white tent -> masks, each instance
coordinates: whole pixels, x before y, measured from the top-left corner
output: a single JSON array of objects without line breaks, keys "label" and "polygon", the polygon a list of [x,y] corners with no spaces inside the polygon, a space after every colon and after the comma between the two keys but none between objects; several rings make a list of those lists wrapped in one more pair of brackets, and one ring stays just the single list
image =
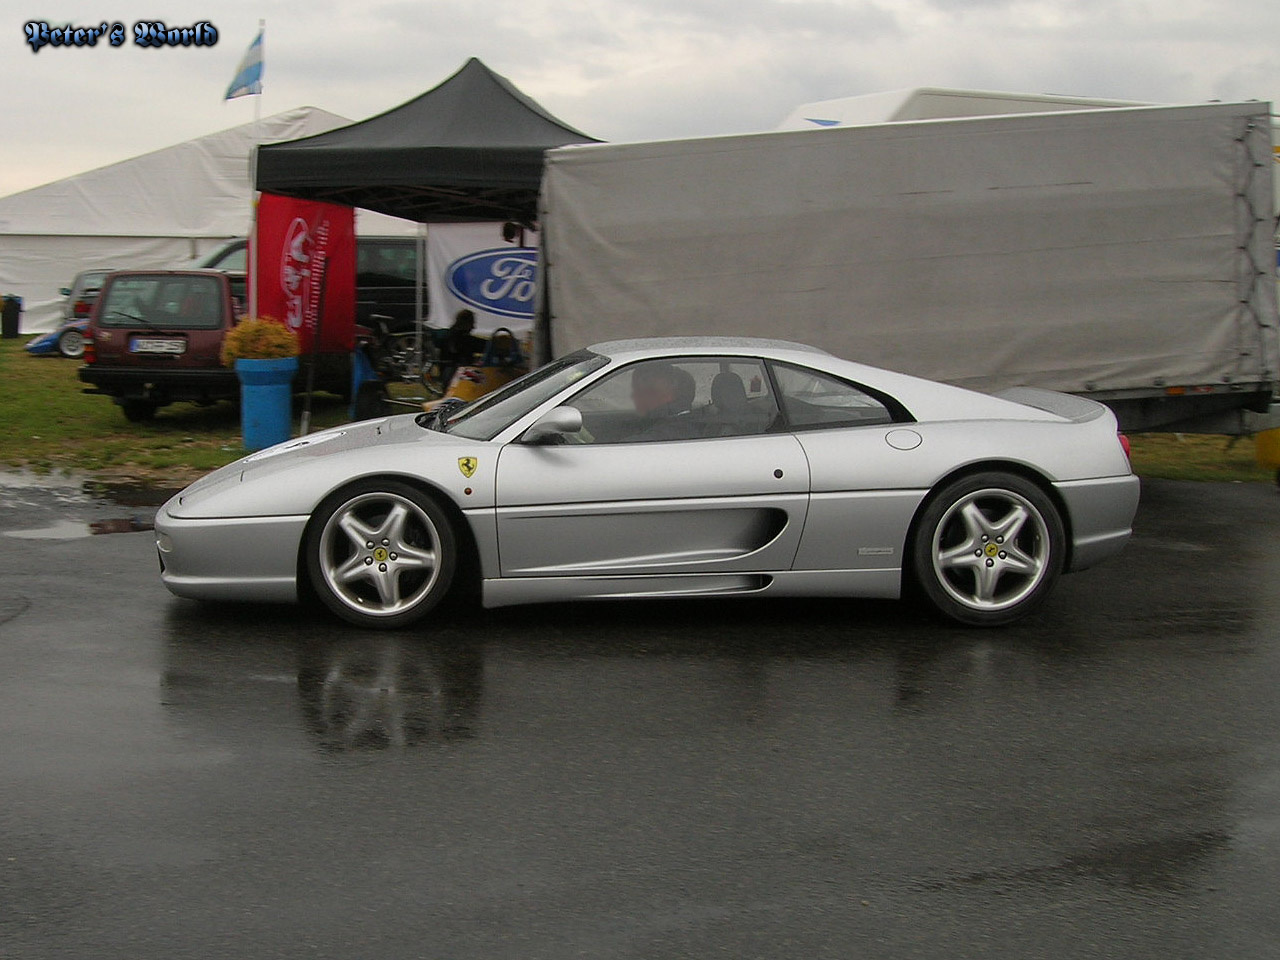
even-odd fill
[{"label": "white tent", "polygon": [[779,126],[778,130],[793,130],[919,120],[1001,115],[1017,113],[1038,113],[1112,107],[1130,107],[1148,105],[1136,101],[1096,99],[1047,94],[1034,94],[927,87],[906,89],[809,103],[799,106],[789,114]]},{"label": "white tent", "polygon": [[[250,151],[255,144],[295,139],[346,125],[350,120],[313,107],[301,107],[21,192],[0,199],[0,293],[19,295],[24,301],[22,329],[29,334],[54,328],[60,316],[61,298],[58,293],[80,270],[96,268],[172,267],[201,257],[228,239],[246,235],[250,217]],[[411,233],[412,224],[375,214],[363,214],[360,221],[366,233]]]}]

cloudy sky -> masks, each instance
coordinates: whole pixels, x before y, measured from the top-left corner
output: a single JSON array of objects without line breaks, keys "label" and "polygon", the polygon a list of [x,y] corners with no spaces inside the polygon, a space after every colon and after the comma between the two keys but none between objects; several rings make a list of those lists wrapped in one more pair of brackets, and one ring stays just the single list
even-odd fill
[{"label": "cloudy sky", "polygon": [[[505,0],[395,0],[362,4],[309,0],[137,3],[132,0],[7,4],[0,61],[4,125],[0,132],[0,196],[253,119],[253,98],[220,99],[262,17],[267,20],[264,115],[309,104],[358,120],[390,108],[440,82],[474,54],[570,124],[609,141],[771,129],[798,103],[916,86],[946,86],[1167,102],[1237,99],[1280,100],[1280,3],[1275,0]],[[29,18],[59,25],[124,24],[125,45],[30,50],[22,27]],[[160,6],[170,27],[210,20],[221,34],[216,47],[149,49],[132,44],[133,24],[154,15]]]}]

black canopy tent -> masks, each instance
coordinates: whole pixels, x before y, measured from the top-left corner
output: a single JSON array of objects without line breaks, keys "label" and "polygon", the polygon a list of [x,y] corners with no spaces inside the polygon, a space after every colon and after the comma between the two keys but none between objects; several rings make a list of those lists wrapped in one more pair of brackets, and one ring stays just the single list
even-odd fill
[{"label": "black canopy tent", "polygon": [[474,57],[452,76],[428,92],[377,116],[316,136],[263,146],[257,151],[256,188],[261,191],[363,208],[425,223],[514,220],[531,225],[535,218],[545,150],[562,145],[598,141],[563,123]]}]

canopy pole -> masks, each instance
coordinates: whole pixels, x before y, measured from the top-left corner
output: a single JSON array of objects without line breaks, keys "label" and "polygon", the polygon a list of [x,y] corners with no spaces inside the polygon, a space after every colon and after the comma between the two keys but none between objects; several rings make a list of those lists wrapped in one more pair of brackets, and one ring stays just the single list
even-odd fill
[{"label": "canopy pole", "polygon": [[419,378],[425,383],[425,373],[422,369],[423,357],[423,326],[425,318],[424,311],[424,292],[427,227],[425,223],[419,222],[416,229],[415,252],[416,261],[415,272],[415,326],[414,349],[414,369],[418,371]]},{"label": "canopy pole", "polygon": [[[250,153],[250,220],[248,238],[248,291],[249,295],[248,316],[256,319],[258,315],[258,258],[257,253],[258,241],[257,218],[259,192],[256,185],[257,156],[260,138],[261,101],[262,92],[254,96],[253,144]],[[265,46],[265,19],[259,19],[259,30]]]}]

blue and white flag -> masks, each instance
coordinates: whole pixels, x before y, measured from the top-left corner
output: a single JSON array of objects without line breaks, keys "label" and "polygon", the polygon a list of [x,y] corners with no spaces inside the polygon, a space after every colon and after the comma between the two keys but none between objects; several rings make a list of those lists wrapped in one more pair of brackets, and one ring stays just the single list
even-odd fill
[{"label": "blue and white flag", "polygon": [[251,95],[258,95],[262,94],[263,58],[263,29],[261,28],[250,45],[238,67],[236,75],[226,91],[224,100]]}]

